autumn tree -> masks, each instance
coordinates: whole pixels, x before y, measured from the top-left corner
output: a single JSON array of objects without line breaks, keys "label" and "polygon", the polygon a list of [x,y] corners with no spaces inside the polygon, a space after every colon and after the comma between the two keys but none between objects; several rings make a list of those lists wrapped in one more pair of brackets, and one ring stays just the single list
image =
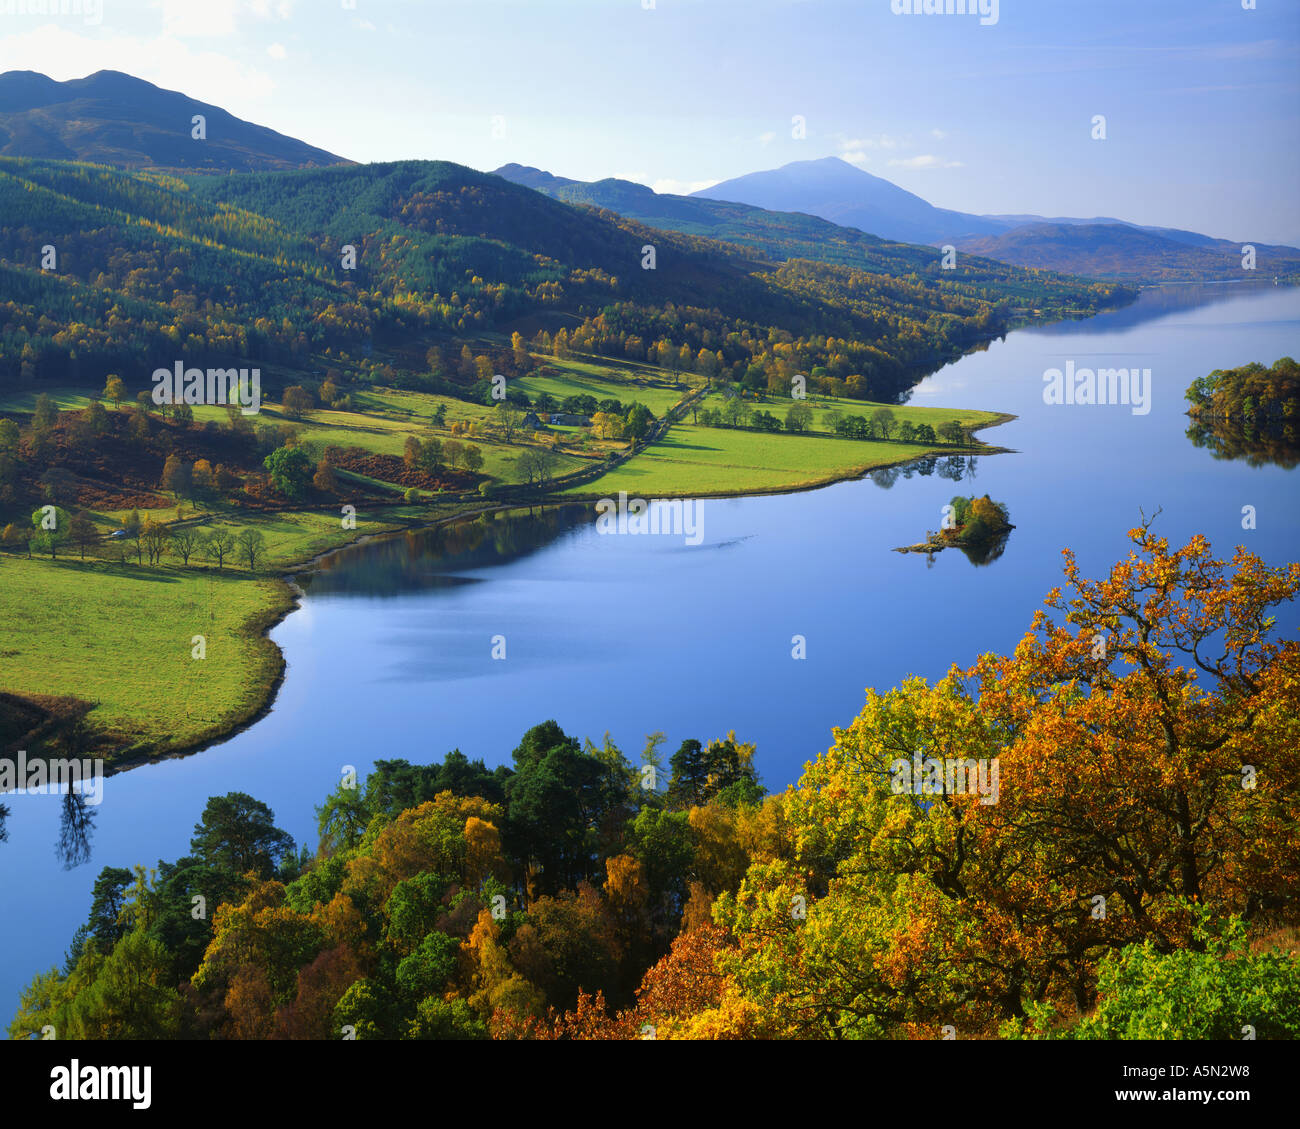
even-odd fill
[{"label": "autumn tree", "polygon": [[84,560],[86,548],[97,541],[99,537],[98,531],[93,521],[85,511],[81,510],[72,517],[69,529],[71,541],[79,548],[81,559]]},{"label": "autumn tree", "polygon": [[321,492],[331,494],[337,493],[339,487],[337,475],[332,465],[326,458],[322,458],[318,464],[312,482],[315,489]]},{"label": "autumn tree", "polygon": [[403,461],[407,469],[414,469],[420,461],[422,447],[421,442],[416,436],[409,436],[405,439]]},{"label": "autumn tree", "polygon": [[623,418],[613,413],[601,411],[594,414],[592,418],[592,434],[599,439],[617,439],[623,437],[624,425]]},{"label": "autumn tree", "polygon": [[1083,1012],[1094,1003],[1098,959],[1129,944],[1150,943],[1158,953],[1198,947],[1192,904],[1251,919],[1297,904],[1300,880],[1292,864],[1300,821],[1300,643],[1272,639],[1275,610],[1300,594],[1300,564],[1275,569],[1239,548],[1229,571],[1200,536],[1174,552],[1147,524],[1129,533],[1137,549],[1100,581],[1083,579],[1072,553],[1065,553],[1069,598],[1056,589],[1013,656],[988,655],[932,685],[917,677],[884,694],[870,693],[864,711],[781,802],[795,854],[754,863],[737,892],[720,896],[714,914],[735,931],[741,945],[728,969],[741,991],[791,1035],[884,1035],[909,1025],[934,1034],[941,1023],[987,1032],[1036,1003],[1055,1000]]},{"label": "autumn tree", "polygon": [[191,468],[175,453],[167,457],[164,467],[162,477],[162,486],[178,499],[190,496],[193,492],[193,480]]},{"label": "autumn tree", "polygon": [[194,488],[191,493],[200,494],[206,494],[212,489],[213,479],[212,463],[209,463],[207,459],[198,459],[194,465],[194,469],[190,473],[191,484]]},{"label": "autumn tree", "polygon": [[516,372],[525,373],[531,368],[531,358],[525,340],[519,332],[513,332],[511,339],[511,344]]},{"label": "autumn tree", "polygon": [[290,419],[299,420],[315,408],[315,398],[303,386],[296,385],[285,389],[281,401],[284,412]]},{"label": "autumn tree", "polygon": [[443,457],[443,446],[442,441],[435,437],[430,437],[422,441],[419,463],[421,469],[432,475],[437,475],[441,469]]},{"label": "autumn tree", "polygon": [[59,413],[58,409],[51,397],[46,393],[42,393],[37,396],[33,412],[32,423],[33,430],[47,433],[53,429],[58,421]]},{"label": "autumn tree", "polygon": [[166,550],[171,537],[170,531],[164,522],[157,521],[150,517],[146,517],[141,528],[140,539],[150,564],[153,565],[159,562]]}]

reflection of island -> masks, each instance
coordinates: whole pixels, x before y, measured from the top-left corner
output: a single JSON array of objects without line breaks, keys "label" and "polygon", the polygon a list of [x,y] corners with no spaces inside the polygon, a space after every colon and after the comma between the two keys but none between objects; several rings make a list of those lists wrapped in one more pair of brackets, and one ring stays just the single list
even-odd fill
[{"label": "reflection of island", "polygon": [[1193,382],[1186,392],[1192,423],[1186,434],[1197,447],[1208,448],[1216,459],[1243,459],[1252,467],[1274,463],[1289,469],[1300,462],[1300,365],[1289,357],[1282,357],[1270,369],[1256,362],[1231,370],[1217,370]]},{"label": "reflection of island", "polygon": [[895,548],[896,553],[924,553],[932,564],[934,554],[947,548],[959,548],[975,566],[985,565],[999,558],[1005,549],[1011,530],[1016,527],[1009,521],[1009,514],[1005,505],[995,502],[986,495],[981,497],[954,497],[946,510],[943,528],[939,531],[928,531],[926,541],[914,545]]}]

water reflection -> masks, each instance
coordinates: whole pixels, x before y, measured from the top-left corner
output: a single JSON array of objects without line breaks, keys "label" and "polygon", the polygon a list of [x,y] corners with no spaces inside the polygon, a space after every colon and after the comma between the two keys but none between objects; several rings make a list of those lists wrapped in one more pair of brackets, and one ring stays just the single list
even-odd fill
[{"label": "water reflection", "polygon": [[414,591],[477,583],[477,578],[462,574],[515,561],[551,544],[570,531],[591,523],[596,515],[590,505],[572,504],[552,507],[504,511],[468,518],[432,528],[366,542],[328,558],[299,581],[311,597],[355,595],[397,597]]},{"label": "water reflection", "polygon": [[1141,290],[1136,301],[1126,307],[1107,311],[1083,321],[1064,321],[1045,326],[1033,326],[1033,334],[1044,336],[1071,336],[1109,334],[1121,329],[1132,328],[1176,312],[1191,310],[1236,297],[1242,297],[1274,288],[1271,278],[1220,283],[1172,283]]},{"label": "water reflection", "polygon": [[1186,431],[1187,438],[1198,448],[1208,450],[1216,460],[1243,461],[1250,467],[1276,465],[1288,470],[1300,463],[1300,445],[1295,424],[1250,425],[1232,419],[1217,419],[1210,421],[1195,421]]},{"label": "water reflection", "polygon": [[962,551],[972,565],[979,567],[985,566],[1001,558],[1009,540],[1011,529],[1009,528],[998,533],[975,542],[958,544],[958,548]]},{"label": "water reflection", "polygon": [[65,870],[71,870],[88,862],[91,856],[91,838],[94,827],[95,813],[87,806],[84,796],[74,788],[70,788],[61,796],[62,804],[59,835],[56,845],[56,854]]},{"label": "water reflection", "polygon": [[876,486],[885,490],[891,489],[899,479],[910,480],[915,475],[929,477],[937,472],[940,478],[956,482],[977,478],[977,456],[952,455],[948,456],[930,456],[910,461],[905,464],[880,468],[869,472],[867,477]]}]

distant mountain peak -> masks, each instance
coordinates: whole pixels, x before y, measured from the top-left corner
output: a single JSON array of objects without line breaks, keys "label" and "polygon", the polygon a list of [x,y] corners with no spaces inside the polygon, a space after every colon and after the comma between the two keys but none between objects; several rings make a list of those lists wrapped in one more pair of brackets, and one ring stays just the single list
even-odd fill
[{"label": "distant mountain peak", "polygon": [[919,243],[934,243],[954,236],[994,234],[1006,230],[1007,225],[995,220],[939,209],[918,196],[837,156],[790,162],[778,168],[744,175],[696,192],[695,197],[738,202],[772,210],[809,214],[888,239]]}]

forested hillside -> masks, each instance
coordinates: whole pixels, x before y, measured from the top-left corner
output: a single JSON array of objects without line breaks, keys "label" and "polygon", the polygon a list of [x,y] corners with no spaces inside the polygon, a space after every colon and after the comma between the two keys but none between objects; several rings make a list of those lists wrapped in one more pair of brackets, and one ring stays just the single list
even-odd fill
[{"label": "forested hillside", "polygon": [[564,201],[605,209],[655,227],[736,243],[777,261],[800,258],[893,277],[914,276],[943,281],[953,292],[995,303],[1010,299],[1027,311],[1038,307],[1055,308],[1061,299],[1057,286],[1075,284],[1077,280],[1039,269],[1027,269],[972,254],[959,257],[957,267],[945,271],[938,247],[898,242],[798,211],[775,211],[747,204],[707,198],[657,193],[640,184],[611,178],[595,182],[574,181],[515,164],[495,169],[497,175]]},{"label": "forested hillside", "polygon": [[[740,380],[753,369],[782,377],[815,372],[850,384],[853,395],[887,400],[924,373],[1022,319],[1081,315],[1130,297],[1124,289],[1024,273],[1010,286],[966,279],[961,270],[893,275],[796,261],[779,266],[729,244],[654,230],[615,215],[574,208],[487,174],[438,161],[180,180],[60,162],[0,159],[0,382],[101,384],[105,372],[120,372],[130,391],[144,386],[152,369],[182,356],[187,364],[261,363],[299,370],[338,365],[351,379],[442,386],[444,374],[428,371],[427,349],[455,338],[563,331],[573,349],[638,360],[688,357],[722,379]],[[642,269],[648,246],[655,248],[655,270]]]}]

